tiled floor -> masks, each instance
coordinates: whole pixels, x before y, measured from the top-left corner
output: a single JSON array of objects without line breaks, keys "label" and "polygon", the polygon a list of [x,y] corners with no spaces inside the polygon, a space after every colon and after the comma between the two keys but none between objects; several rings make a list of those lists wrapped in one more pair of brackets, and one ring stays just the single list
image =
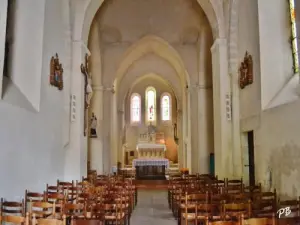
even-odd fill
[{"label": "tiled floor", "polygon": [[131,220],[131,225],[176,225],[177,223],[173,216],[171,211],[168,206],[167,191],[157,190],[140,190],[138,193],[138,202],[136,207],[132,215]]}]

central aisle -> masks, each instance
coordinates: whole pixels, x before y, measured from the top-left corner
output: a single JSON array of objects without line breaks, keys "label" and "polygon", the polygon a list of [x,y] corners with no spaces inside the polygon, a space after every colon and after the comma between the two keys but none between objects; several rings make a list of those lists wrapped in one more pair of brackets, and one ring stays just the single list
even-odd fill
[{"label": "central aisle", "polygon": [[131,221],[131,225],[142,225],[140,224],[147,225],[176,225],[177,223],[173,216],[171,211],[168,206],[167,191],[159,190],[138,190],[138,202],[136,207],[132,214]]}]

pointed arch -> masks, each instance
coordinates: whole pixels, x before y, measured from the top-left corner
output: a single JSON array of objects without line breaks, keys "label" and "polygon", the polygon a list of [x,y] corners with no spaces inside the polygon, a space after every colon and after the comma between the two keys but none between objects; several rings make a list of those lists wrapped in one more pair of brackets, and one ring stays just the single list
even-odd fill
[{"label": "pointed arch", "polygon": [[117,90],[122,79],[125,75],[129,68],[138,60],[147,54],[152,53],[160,57],[170,63],[176,72],[180,80],[183,88],[184,86],[189,85],[190,81],[189,75],[182,59],[178,52],[166,41],[162,38],[154,35],[147,35],[129,47],[123,56],[116,72],[115,80],[114,84]]},{"label": "pointed arch", "polygon": [[172,120],[172,99],[170,94],[166,92],[162,94],[161,97],[160,101],[161,119],[164,122],[171,122]]},{"label": "pointed arch", "polygon": [[146,116],[146,124],[156,124],[156,90],[154,87],[150,86],[148,87],[147,87],[145,92],[146,102],[145,101],[146,105],[145,110],[146,110],[145,114]]},{"label": "pointed arch", "polygon": [[141,123],[141,97],[138,93],[134,93],[131,95],[130,102],[130,119],[132,125]]}]

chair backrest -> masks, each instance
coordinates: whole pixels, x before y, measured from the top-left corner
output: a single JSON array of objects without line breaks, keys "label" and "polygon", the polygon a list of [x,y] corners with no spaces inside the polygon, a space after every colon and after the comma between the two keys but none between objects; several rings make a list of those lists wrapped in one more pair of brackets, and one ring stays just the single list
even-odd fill
[{"label": "chair backrest", "polygon": [[66,217],[67,216],[63,215],[61,220],[52,218],[37,218],[35,213],[34,215],[33,213],[32,218],[32,225],[66,225]]}]

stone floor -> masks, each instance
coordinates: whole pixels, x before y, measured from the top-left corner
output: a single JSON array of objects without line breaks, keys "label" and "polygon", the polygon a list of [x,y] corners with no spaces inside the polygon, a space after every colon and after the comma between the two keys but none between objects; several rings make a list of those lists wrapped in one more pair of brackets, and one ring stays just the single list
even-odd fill
[{"label": "stone floor", "polygon": [[138,202],[136,207],[132,215],[131,220],[131,225],[176,225],[177,223],[173,216],[171,211],[168,206],[167,191],[157,190],[139,190],[138,195]]}]

